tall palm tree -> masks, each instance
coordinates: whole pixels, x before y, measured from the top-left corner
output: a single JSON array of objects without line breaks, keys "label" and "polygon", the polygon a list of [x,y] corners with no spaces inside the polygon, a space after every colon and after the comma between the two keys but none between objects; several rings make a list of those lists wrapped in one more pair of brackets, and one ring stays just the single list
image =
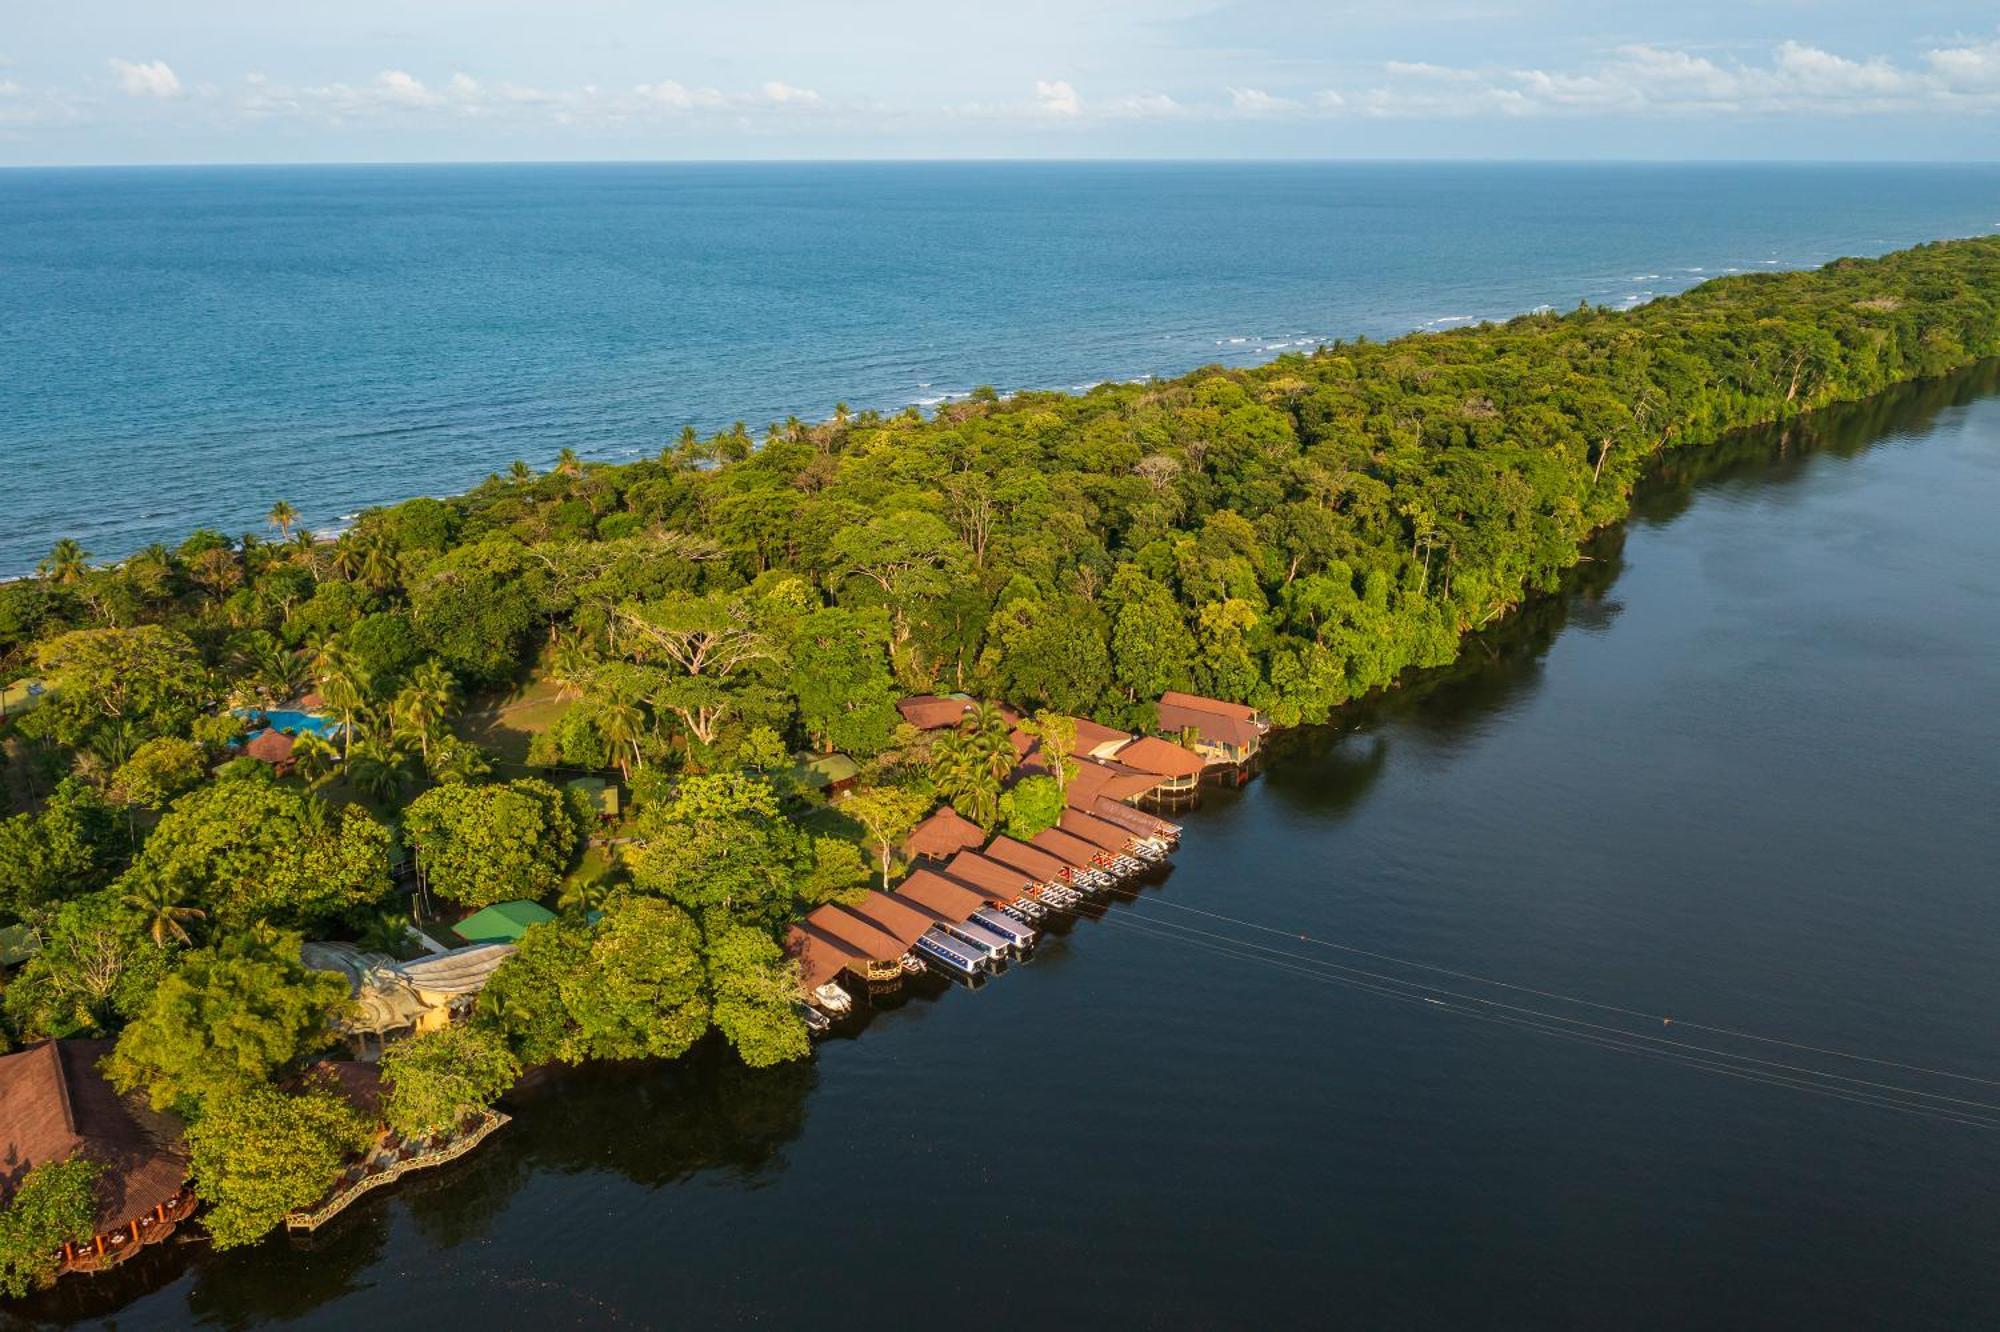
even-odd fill
[{"label": "tall palm tree", "polygon": [[533,478],[533,472],[529,465],[522,460],[516,459],[510,464],[508,475],[511,482],[517,485],[523,485]]},{"label": "tall palm tree", "polygon": [[574,476],[579,474],[582,469],[580,460],[573,448],[566,446],[560,450],[555,470],[559,474],[567,476]]},{"label": "tall palm tree", "polygon": [[48,555],[37,567],[37,572],[53,583],[60,585],[71,585],[81,580],[88,570],[89,553],[74,538],[64,537],[56,542]]},{"label": "tall palm tree", "polygon": [[614,760],[626,782],[630,783],[633,764],[641,761],[640,743],[645,733],[645,717],[637,705],[627,700],[619,699],[604,704],[597,712],[596,720],[600,731],[616,755]]},{"label": "tall palm tree", "polygon": [[454,683],[449,672],[434,658],[422,664],[412,675],[391,704],[391,718],[403,733],[416,739],[426,764],[430,757],[432,741],[452,706]]},{"label": "tall palm tree", "polygon": [[431,775],[438,782],[448,784],[469,784],[482,780],[491,774],[492,768],[477,745],[446,735],[432,750],[427,765]]},{"label": "tall palm tree", "polygon": [[357,733],[357,718],[367,705],[369,682],[365,671],[336,646],[331,660],[325,660],[318,674],[319,689],[323,701],[341,715],[343,722],[343,751],[351,753]]},{"label": "tall palm tree", "polygon": [[171,942],[185,945],[192,942],[186,923],[205,919],[205,911],[186,904],[180,891],[166,880],[145,874],[135,886],[123,895],[122,901],[139,915],[155,945],[163,949]]},{"label": "tall palm tree", "polygon": [[292,527],[298,522],[299,514],[288,502],[281,499],[275,503],[267,515],[267,522],[278,529],[282,540],[290,540]]}]

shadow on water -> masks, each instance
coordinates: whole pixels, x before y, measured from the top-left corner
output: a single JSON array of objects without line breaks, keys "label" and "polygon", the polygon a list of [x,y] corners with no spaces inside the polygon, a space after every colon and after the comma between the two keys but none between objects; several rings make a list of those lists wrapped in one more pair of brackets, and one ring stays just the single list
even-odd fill
[{"label": "shadow on water", "polygon": [[1533,596],[1500,623],[1467,637],[1457,660],[1446,666],[1407,673],[1394,688],[1349,703],[1329,724],[1282,733],[1271,745],[1264,781],[1274,798],[1319,817],[1344,817],[1358,808],[1376,779],[1386,770],[1394,741],[1411,740],[1448,749],[1467,741],[1488,720],[1511,710],[1540,687],[1546,654],[1566,628],[1594,634],[1611,628],[1623,607],[1612,591],[1624,567],[1624,549],[1630,524],[1663,525],[1683,514],[1701,492],[1744,483],[1767,490],[1799,482],[1814,458],[1850,459],[1899,437],[1928,430],[1941,414],[2000,392],[2000,361],[1988,361],[1945,378],[1907,384],[1863,402],[1837,405],[1786,423],[1734,432],[1709,445],[1681,449],[1659,457],[1635,489],[1630,518],[1594,534],[1553,592]]},{"label": "shadow on water", "polygon": [[[405,1219],[434,1256],[483,1239],[519,1191],[538,1175],[610,1172],[652,1189],[710,1174],[752,1188],[785,1170],[784,1150],[802,1131],[819,1073],[812,1062],[759,1071],[745,1069],[723,1050],[708,1044],[681,1062],[598,1066],[544,1072],[508,1097],[514,1123],[474,1156],[362,1204],[308,1242],[278,1239],[220,1256],[191,1236],[144,1251],[124,1268],[97,1278],[66,1280],[50,1291],[0,1311],[0,1326],[54,1325],[107,1319],[144,1295],[184,1286],[186,1317],[229,1328],[299,1317],[376,1283],[392,1252],[392,1233]],[[1262,782],[1272,797],[1320,818],[1344,818],[1360,807],[1401,744],[1455,745],[1541,688],[1547,651],[1565,629],[1600,633],[1616,622],[1627,527],[1622,523],[1597,534],[1555,592],[1533,598],[1505,621],[1470,638],[1454,665],[1411,674],[1394,690],[1354,702],[1329,726],[1300,729],[1275,738]],[[1932,424],[1941,414],[2000,391],[2000,361],[1781,425],[1748,431],[1660,458],[1635,494],[1631,522],[1658,524],[1674,520],[1705,489],[1740,484],[1779,488],[1803,478],[1812,458],[1847,459]],[[909,1016],[956,987],[927,976],[845,1024],[836,1039]],[[1050,920],[1032,967],[1063,966],[1073,919]],[[1245,797],[1232,789],[1207,797],[1217,811]],[[1135,887],[1156,891],[1167,871],[1156,871]],[[635,1122],[649,1126],[645,1134],[621,1131]]]}]

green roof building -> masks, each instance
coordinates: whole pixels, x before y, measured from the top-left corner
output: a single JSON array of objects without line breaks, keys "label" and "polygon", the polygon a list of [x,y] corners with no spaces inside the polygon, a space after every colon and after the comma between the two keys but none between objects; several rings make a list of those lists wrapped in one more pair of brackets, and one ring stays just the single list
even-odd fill
[{"label": "green roof building", "polygon": [[609,820],[618,818],[620,808],[619,792],[617,787],[601,778],[589,777],[578,777],[566,783],[568,789],[578,792],[593,805],[601,818]]},{"label": "green roof building", "polygon": [[488,906],[454,926],[455,933],[469,944],[516,943],[529,926],[556,920],[555,914],[533,901],[515,900]]}]

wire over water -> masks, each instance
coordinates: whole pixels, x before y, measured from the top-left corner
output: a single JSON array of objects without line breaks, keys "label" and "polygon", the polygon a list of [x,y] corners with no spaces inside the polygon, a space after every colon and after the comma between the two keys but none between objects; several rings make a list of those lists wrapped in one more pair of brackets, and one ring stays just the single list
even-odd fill
[{"label": "wire over water", "polygon": [[[1100,920],[1200,950],[1396,1000],[1442,1009],[1457,1016],[1575,1041],[1616,1052],[1641,1055],[1739,1079],[1974,1127],[2000,1129],[2000,1105],[1892,1082],[1868,1079],[1658,1035],[1439,987],[1416,980],[1368,970],[1164,919],[1137,909],[1138,891],[1114,886],[1110,894],[1135,908],[1117,915],[1042,904],[1071,918]],[[1228,923],[1398,965],[1605,1012],[1937,1077],[1998,1086],[1993,1080],[1697,1023],[1679,1023],[1664,1016],[1500,981],[1301,934],[1199,908],[1145,898],[1150,902]]]}]

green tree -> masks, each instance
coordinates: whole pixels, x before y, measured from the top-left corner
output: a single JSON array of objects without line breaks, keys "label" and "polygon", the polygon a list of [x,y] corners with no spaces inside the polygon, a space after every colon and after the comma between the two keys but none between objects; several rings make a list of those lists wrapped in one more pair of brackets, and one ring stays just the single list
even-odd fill
[{"label": "green tree", "polygon": [[630,896],[610,904],[591,933],[587,968],[564,981],[562,995],[586,1053],[596,1059],[673,1058],[685,1053],[709,1028],[710,1011],[699,929],[691,915],[670,903],[642,896]]},{"label": "green tree", "polygon": [[219,780],[180,798],[165,814],[120,884],[129,892],[145,881],[164,882],[179,900],[192,900],[211,910],[219,923],[233,927],[260,920],[299,925],[319,923],[353,908],[380,901],[390,892],[388,829],[359,807],[349,805],[336,815],[317,796],[261,778]]},{"label": "green tree", "polygon": [[105,1035],[142,1008],[169,967],[166,954],[151,943],[142,924],[110,889],[64,902],[43,934],[42,949],[17,972],[1,995],[11,1027],[23,1037]]},{"label": "green tree", "polygon": [[298,522],[299,514],[288,502],[281,499],[275,503],[267,515],[267,522],[279,531],[281,540],[289,540],[294,525]]},{"label": "green tree", "polygon": [[120,1091],[145,1090],[156,1109],[193,1108],[259,1085],[333,1042],[331,1020],[348,1004],[348,982],[338,974],[309,970],[299,960],[299,936],[260,929],[227,935],[215,945],[187,953],[179,969],[162,978],[149,1003],[124,1030],[105,1068]]},{"label": "green tree", "polygon": [[122,723],[138,738],[185,733],[196,714],[213,700],[209,677],[192,642],[185,635],[157,624],[130,628],[81,629],[60,635],[36,648],[37,664],[49,688],[38,708],[20,721],[23,729],[67,745],[81,745],[99,727]]},{"label": "green tree", "polygon": [[1000,797],[999,806],[1009,836],[1025,841],[1058,823],[1064,807],[1064,792],[1052,777],[1036,775],[1024,778]]},{"label": "green tree", "polygon": [[519,1078],[520,1066],[501,1035],[487,1026],[463,1024],[423,1033],[393,1045],[383,1054],[382,1070],[387,1089],[383,1112],[390,1127],[410,1140],[447,1132],[490,1107]]},{"label": "green tree", "polygon": [[479,907],[508,899],[539,899],[555,893],[574,853],[578,835],[561,791],[540,779],[526,778],[504,784],[484,785],[455,784],[438,786],[418,797],[404,811],[404,833],[430,890],[464,906]]},{"label": "green tree", "polygon": [[793,637],[791,686],[798,703],[801,723],[821,751],[841,751],[865,758],[885,750],[898,719],[895,707],[897,692],[888,666],[887,647],[890,626],[883,611],[829,608],[813,611],[803,618]]},{"label": "green tree", "polygon": [[187,904],[181,894],[181,885],[166,879],[145,877],[137,879],[123,895],[122,902],[141,919],[148,935],[157,947],[164,948],[171,943],[188,944],[192,942],[187,926],[206,917],[205,911]]},{"label": "green tree", "polygon": [[81,581],[89,570],[89,553],[74,539],[66,537],[58,540],[50,552],[37,567],[37,572],[50,582],[60,586],[71,586]]},{"label": "green tree", "polygon": [[62,1160],[37,1163],[19,1176],[0,1212],[0,1295],[17,1299],[52,1284],[58,1274],[61,1248],[66,1244],[87,1242],[94,1236],[97,1207],[96,1186],[104,1166],[79,1154]]},{"label": "green tree", "polygon": [[313,1206],[324,1197],[348,1159],[365,1149],[374,1135],[361,1116],[337,1091],[320,1085],[291,1095],[256,1080],[230,1088],[208,1100],[186,1133],[196,1192],[209,1206],[202,1219],[218,1249],[229,1249],[255,1241],[279,1225],[288,1213]]},{"label": "green tree", "polygon": [[707,977],[712,996],[713,1022],[749,1067],[764,1067],[809,1055],[809,1036],[796,1004],[799,991],[796,969],[768,933],[742,926],[729,926],[711,931],[705,942]]},{"label": "green tree", "polygon": [[173,800],[198,786],[207,776],[207,758],[202,746],[192,741],[173,737],[159,737],[140,744],[111,777],[111,795],[121,803],[157,810],[165,809]]},{"label": "green tree", "polygon": [[878,852],[882,890],[887,892],[893,852],[916,827],[930,809],[932,797],[916,791],[887,786],[878,786],[851,794],[840,806],[842,812],[862,825]]}]

